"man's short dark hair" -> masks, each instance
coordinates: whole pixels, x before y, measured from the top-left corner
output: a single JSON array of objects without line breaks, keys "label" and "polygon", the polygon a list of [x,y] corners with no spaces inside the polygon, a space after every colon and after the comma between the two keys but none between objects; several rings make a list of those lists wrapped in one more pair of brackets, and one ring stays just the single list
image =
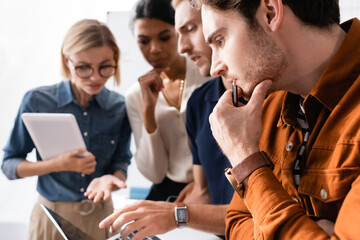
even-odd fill
[{"label": "man's short dark hair", "polygon": [[[288,6],[299,19],[303,22],[310,25],[321,27],[327,27],[333,24],[339,24],[340,20],[339,0],[282,0],[283,4]],[[261,0],[188,0],[193,7],[198,8],[203,4],[205,4],[220,10],[237,10],[240,14],[246,18],[251,25],[256,25],[255,20],[255,14],[260,4]]]}]

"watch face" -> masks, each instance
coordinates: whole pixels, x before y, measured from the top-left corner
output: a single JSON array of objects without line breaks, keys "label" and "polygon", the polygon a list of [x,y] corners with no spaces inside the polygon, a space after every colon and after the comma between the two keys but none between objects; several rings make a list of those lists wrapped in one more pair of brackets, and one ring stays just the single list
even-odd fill
[{"label": "watch face", "polygon": [[187,220],[187,211],[186,207],[178,207],[177,210],[177,218],[178,222],[183,223],[185,222],[186,224]]}]

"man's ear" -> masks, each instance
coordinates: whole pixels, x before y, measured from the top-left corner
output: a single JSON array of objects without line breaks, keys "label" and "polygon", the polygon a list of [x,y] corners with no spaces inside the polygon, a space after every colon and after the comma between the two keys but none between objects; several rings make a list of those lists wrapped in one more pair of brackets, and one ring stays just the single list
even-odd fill
[{"label": "man's ear", "polygon": [[282,0],[261,0],[261,2],[257,15],[258,15],[258,19],[260,22],[261,20],[260,25],[264,26],[269,30],[273,32],[279,31],[278,30],[283,20],[283,5]]}]

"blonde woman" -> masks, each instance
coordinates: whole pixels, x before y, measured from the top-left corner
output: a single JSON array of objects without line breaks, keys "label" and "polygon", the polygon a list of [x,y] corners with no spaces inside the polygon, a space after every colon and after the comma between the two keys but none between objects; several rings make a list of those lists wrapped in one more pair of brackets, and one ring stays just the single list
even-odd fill
[{"label": "blonde woman", "polygon": [[[119,64],[120,51],[112,34],[106,25],[95,20],[85,19],[74,24],[68,31],[64,39],[61,51],[62,71],[64,76],[67,80],[51,86],[45,86],[34,89],[26,93],[21,104],[10,138],[5,148],[2,170],[9,179],[16,179],[33,176],[38,176],[37,190],[39,194],[39,198],[32,212],[30,224],[30,239],[62,239],[40,208],[41,203],[58,213],[64,218],[70,221],[95,239],[107,239],[108,233],[104,230],[100,230],[97,226],[101,219],[113,212],[113,205],[111,199],[111,191],[126,187],[125,183],[127,171],[131,156],[129,148],[131,131],[126,112],[124,98],[120,95],[105,88],[105,84],[112,76],[118,85],[120,81]],[[70,113],[74,114],[84,138],[87,149],[80,149],[62,154],[52,159],[42,160],[37,153],[37,162],[26,161],[27,154],[35,147],[20,117],[23,112],[43,112]],[[78,157],[78,155],[87,150],[89,153],[87,157]]]}]

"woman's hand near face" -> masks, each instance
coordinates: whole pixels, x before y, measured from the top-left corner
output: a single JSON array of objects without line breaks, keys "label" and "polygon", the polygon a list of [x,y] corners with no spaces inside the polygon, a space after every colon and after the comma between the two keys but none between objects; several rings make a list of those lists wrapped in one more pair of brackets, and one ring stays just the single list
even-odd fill
[{"label": "woman's hand near face", "polygon": [[52,160],[57,166],[57,171],[69,171],[82,173],[86,174],[90,174],[94,172],[97,162],[96,164],[95,158],[93,154],[89,152],[88,151],[87,156],[83,157],[80,157],[79,155],[86,152],[86,149],[79,149],[73,151],[67,152],[60,155]]},{"label": "woman's hand near face", "polygon": [[168,68],[163,69],[154,69],[142,76],[138,79],[140,86],[143,100],[144,104],[143,109],[144,124],[146,129],[149,133],[153,133],[157,127],[155,119],[155,108],[156,104],[159,94],[163,87],[163,80],[161,77],[161,73],[168,70]]},{"label": "woman's hand near face", "polygon": [[117,190],[121,188],[126,188],[126,186],[125,182],[121,180],[117,177],[113,175],[109,174],[100,177],[92,180],[83,196],[89,197],[87,198],[89,199],[93,199],[94,202],[97,203],[102,199],[106,200],[110,199],[111,195],[111,192]]}]

